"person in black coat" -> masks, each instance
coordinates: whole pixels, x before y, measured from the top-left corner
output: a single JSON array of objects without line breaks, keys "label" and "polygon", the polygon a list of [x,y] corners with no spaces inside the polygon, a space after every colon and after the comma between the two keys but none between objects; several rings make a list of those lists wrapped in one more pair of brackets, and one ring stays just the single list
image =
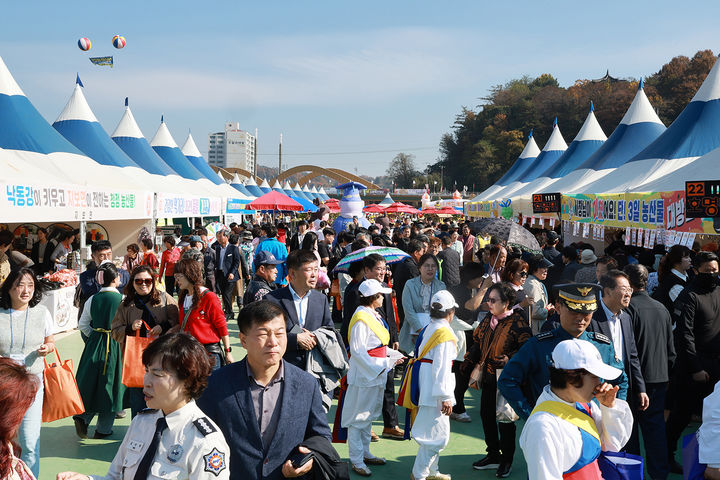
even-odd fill
[{"label": "person in black coat", "polygon": [[30,257],[34,264],[32,267],[36,274],[42,275],[51,270],[51,264],[50,257],[53,253],[54,247],[48,240],[47,230],[41,226],[37,232],[38,240],[39,241],[33,244]]},{"label": "person in black coat", "polygon": [[300,249],[302,247],[302,243],[305,233],[308,228],[308,222],[302,219],[297,226],[297,231],[291,238],[288,245],[290,252]]},{"label": "person in black coat", "polygon": [[334,328],[330,313],[327,296],[314,289],[317,283],[319,269],[317,259],[312,251],[300,249],[292,252],[288,256],[286,262],[288,270],[289,282],[287,286],[273,291],[266,295],[265,299],[277,304],[286,312],[287,348],[284,358],[287,362],[305,370],[307,353],[318,345],[313,332],[322,327]]},{"label": "person in black coat", "polygon": [[446,287],[450,288],[460,284],[460,262],[461,258],[459,253],[452,248],[453,241],[449,235],[447,235],[442,238],[442,250],[436,255],[441,266],[441,279],[446,285]]},{"label": "person in black coat", "polygon": [[597,309],[593,315],[588,331],[600,333],[610,338],[615,348],[615,355],[623,362],[624,371],[628,378],[628,391],[628,403],[639,402],[638,408],[641,412],[649,407],[649,401],[641,369],[630,315],[622,310],[628,307],[633,292],[628,279],[628,275],[618,270],[610,270],[601,279],[600,283],[603,293]]},{"label": "person in black coat", "polygon": [[717,284],[718,278],[718,256],[711,252],[698,252],[692,261],[698,273],[677,298],[674,308],[677,321],[675,333],[678,363],[671,387],[678,392],[666,423],[669,456],[671,464],[671,471],[677,471],[677,465],[673,468],[678,440],[689,423],[692,413],[704,398],[712,392],[714,386],[720,379],[720,299],[720,289]]},{"label": "person in black coat", "polygon": [[[232,299],[235,288],[235,283],[239,280],[240,276],[239,270],[242,262],[244,262],[243,257],[237,246],[229,241],[230,230],[222,229],[216,233],[217,242],[212,245],[215,252],[215,279],[217,288],[221,296],[226,319],[234,319]],[[243,274],[247,275],[247,267],[246,265]]]},{"label": "person in black coat", "polygon": [[648,278],[648,272],[645,266],[637,264],[626,265],[624,271],[628,276],[633,292],[627,311],[631,318],[639,359],[647,393],[649,398],[649,407],[644,411],[638,411],[636,402],[629,402],[635,419],[631,436],[625,447],[626,451],[640,456],[639,430],[638,425],[642,429],[648,473],[653,480],[666,479],[669,471],[664,413],[667,388],[670,377],[669,372],[676,358],[671,319],[669,313],[663,304],[651,298],[646,290]]}]

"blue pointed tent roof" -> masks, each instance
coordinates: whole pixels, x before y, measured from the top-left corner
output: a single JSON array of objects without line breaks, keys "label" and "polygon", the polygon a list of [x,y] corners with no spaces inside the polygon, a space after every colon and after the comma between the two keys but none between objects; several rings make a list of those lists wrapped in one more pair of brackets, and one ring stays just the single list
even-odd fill
[{"label": "blue pointed tent roof", "polygon": [[286,195],[291,196],[296,195],[296,194],[292,188],[292,187],[289,182],[289,181],[286,180],[282,187],[282,188]]},{"label": "blue pointed tent roof", "polygon": [[251,193],[245,186],[240,179],[238,173],[234,174],[234,175],[230,185],[237,190],[247,196],[251,198],[256,198],[256,196]]},{"label": "blue pointed tent roof", "polygon": [[297,182],[293,188],[294,195],[298,196],[307,200],[310,201],[310,198],[306,196],[299,184]]},{"label": "blue pointed tent roof", "polygon": [[666,128],[653,109],[644,91],[644,82],[641,80],[635,97],[620,123],[602,147],[596,153],[581,164],[578,168],[591,168],[598,170],[609,168],[615,168],[625,163],[656,139]]},{"label": "blue pointed tent roof", "polygon": [[276,179],[271,188],[272,188],[273,191],[276,191],[285,195],[288,195],[288,193],[284,191],[278,180]]},{"label": "blue pointed tent roof", "polygon": [[559,178],[564,176],[577,168],[600,148],[607,139],[594,114],[594,107],[591,101],[590,110],[582,127],[576,136],[560,158],[555,163],[539,176],[541,177]]},{"label": "blue pointed tent roof", "polygon": [[290,199],[291,198],[299,203],[303,206],[304,212],[314,212],[318,210],[318,207],[312,203],[312,202],[304,198],[300,197],[296,195],[290,195]]},{"label": "blue pointed tent roof", "polygon": [[0,148],[11,150],[29,151],[43,154],[58,152],[64,152],[82,155],[79,149],[73,145],[53,128],[40,114],[25,95],[10,73],[0,56],[0,126]]},{"label": "blue pointed tent roof", "polygon": [[182,177],[193,180],[199,180],[205,178],[203,174],[194,167],[181,151],[172,137],[163,118],[161,118],[161,123],[157,131],[150,144],[154,151],[178,174]]},{"label": "blue pointed tent roof", "polygon": [[512,191],[502,191],[504,195],[512,198],[528,196],[541,190],[556,179],[561,178],[573,171],[582,163],[599,149],[607,139],[594,114],[594,107],[591,101],[590,110],[582,127],[565,152],[542,174],[535,179],[526,184],[520,184]]},{"label": "blue pointed tent roof", "polygon": [[264,194],[268,193],[273,190],[272,189],[269,184],[268,185],[267,179],[263,179],[263,180],[259,186],[258,187]]},{"label": "blue pointed tent roof", "polygon": [[[303,188],[302,190],[305,196],[310,200],[313,200],[318,197],[314,194],[312,192],[308,185],[306,184]],[[357,185],[361,185],[361,184],[354,182],[349,182],[352,183],[356,183]],[[363,186],[363,188],[367,188],[365,187]],[[341,188],[343,187],[339,187],[337,188]]]},{"label": "blue pointed tent roof", "polygon": [[715,64],[691,101],[674,121],[658,138],[625,164],[597,180],[579,189],[580,193],[592,190],[593,193],[624,192],[642,184],[651,182],[680,168],[701,156],[720,146],[720,72],[720,61],[716,60]]},{"label": "blue pointed tent roof", "polygon": [[111,139],[100,124],[90,108],[84,95],[78,78],[74,90],[67,104],[53,125],[56,130],[88,156],[101,164],[122,167],[132,167],[139,168],[137,164],[120,149]]},{"label": "blue pointed tent roof", "polygon": [[624,117],[608,139],[600,148],[574,171],[544,187],[543,192],[571,192],[599,178],[625,163],[651,143],[664,131],[665,127],[655,112],[646,95],[641,81],[636,94]]},{"label": "blue pointed tent roof", "polygon": [[218,174],[214,171],[212,169],[205,160],[197,147],[191,134],[189,132],[188,136],[181,150],[185,156],[197,170],[198,170],[209,180],[218,185],[225,184],[224,180],[220,178]]},{"label": "blue pointed tent roof", "polygon": [[541,152],[533,162],[529,165],[525,171],[519,174],[515,181],[526,182],[532,181],[553,165],[562,155],[566,151],[568,147],[560,131],[556,118],[554,121],[553,130],[550,137]]},{"label": "blue pointed tent roof", "polygon": [[330,199],[330,198],[325,191],[324,187],[321,186],[319,192],[321,199],[325,201],[326,200]]},{"label": "blue pointed tent roof", "polygon": [[532,129],[528,136],[528,140],[522,152],[507,172],[494,184],[476,196],[470,201],[475,201],[492,199],[495,194],[502,190],[508,185],[517,179],[520,173],[527,169],[530,164],[534,161],[541,152],[534,138]]},{"label": "blue pointed tent roof", "polygon": [[261,190],[258,186],[254,178],[252,176],[246,181],[245,185],[246,189],[250,192],[252,196],[259,197],[260,197],[266,193]]},{"label": "blue pointed tent roof", "polygon": [[126,97],[125,102],[125,111],[117,127],[111,136],[112,140],[117,144],[119,148],[139,166],[150,173],[160,175],[177,175],[152,148],[143,135],[136,122],[128,104],[128,100]]}]

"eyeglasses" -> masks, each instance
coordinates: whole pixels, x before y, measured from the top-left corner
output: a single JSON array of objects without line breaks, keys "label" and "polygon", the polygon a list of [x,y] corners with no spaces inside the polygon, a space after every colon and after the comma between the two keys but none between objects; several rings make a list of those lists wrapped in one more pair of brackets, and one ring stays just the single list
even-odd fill
[{"label": "eyeglasses", "polygon": [[135,278],[137,279],[134,279],[134,284],[139,286],[144,285],[149,286],[153,284],[153,279],[149,278],[143,279],[139,278]]},{"label": "eyeglasses", "polygon": [[617,287],[616,290],[621,293],[624,294],[632,293],[633,291],[634,290],[630,287]]},{"label": "eyeglasses", "polygon": [[517,272],[516,275],[519,275],[521,277],[526,277],[528,276],[528,272],[524,271],[520,271],[522,272]]},{"label": "eyeglasses", "polygon": [[502,301],[501,299],[489,297],[487,300],[487,301],[489,304],[502,303]]}]

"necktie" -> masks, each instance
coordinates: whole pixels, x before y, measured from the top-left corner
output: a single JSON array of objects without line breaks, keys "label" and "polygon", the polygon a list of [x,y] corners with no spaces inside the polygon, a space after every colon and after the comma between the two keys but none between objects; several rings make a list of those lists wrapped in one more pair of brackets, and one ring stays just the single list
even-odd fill
[{"label": "necktie", "polygon": [[147,480],[149,470],[157,451],[163,431],[168,427],[167,423],[164,417],[159,417],[156,423],[155,433],[148,449],[141,460],[133,480]]}]

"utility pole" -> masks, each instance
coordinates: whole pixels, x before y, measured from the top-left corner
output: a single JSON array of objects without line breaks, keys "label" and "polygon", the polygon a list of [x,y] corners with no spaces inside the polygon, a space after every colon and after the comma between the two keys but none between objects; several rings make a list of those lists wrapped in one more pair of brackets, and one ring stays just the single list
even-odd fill
[{"label": "utility pole", "polygon": [[253,171],[251,172],[253,175],[257,175],[257,161],[258,141],[257,143],[258,135],[258,130],[259,129],[255,128],[255,138],[254,143],[255,143],[254,147],[253,164]]},{"label": "utility pole", "polygon": [[280,135],[279,151],[279,155],[278,162],[279,160],[278,167],[278,175],[279,177],[282,172],[282,132]]},{"label": "utility pole", "polygon": [[444,190],[443,185],[443,179],[444,165],[441,164],[441,169],[440,190],[441,194],[442,194]]}]

